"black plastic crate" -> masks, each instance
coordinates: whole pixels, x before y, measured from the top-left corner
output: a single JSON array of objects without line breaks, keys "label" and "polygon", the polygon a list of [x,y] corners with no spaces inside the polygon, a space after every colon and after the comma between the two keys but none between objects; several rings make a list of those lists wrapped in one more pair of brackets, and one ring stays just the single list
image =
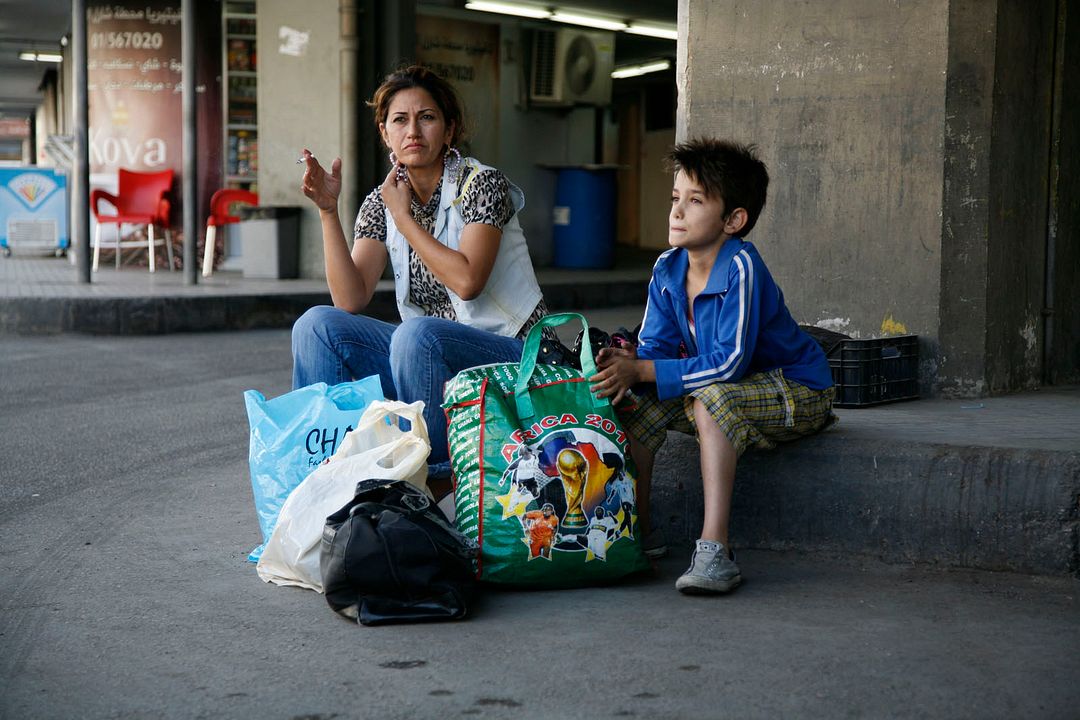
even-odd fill
[{"label": "black plastic crate", "polygon": [[917,334],[874,339],[842,339],[828,351],[828,358],[836,391],[834,405],[838,407],[861,407],[919,397],[918,379],[919,349]]}]

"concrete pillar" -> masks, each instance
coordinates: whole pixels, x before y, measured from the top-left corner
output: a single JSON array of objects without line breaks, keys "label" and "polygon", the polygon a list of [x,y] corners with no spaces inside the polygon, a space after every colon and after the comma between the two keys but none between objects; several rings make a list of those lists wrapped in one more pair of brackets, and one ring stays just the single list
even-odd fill
[{"label": "concrete pillar", "polygon": [[1045,381],[1054,384],[1080,382],[1080,293],[1075,290],[1080,259],[1080,4],[1072,0],[1058,0],[1055,72],[1054,115],[1052,126],[1050,207],[1048,213],[1047,302],[1047,327]]},{"label": "concrete pillar", "polygon": [[[842,0],[825,5],[774,0],[679,0],[679,138],[716,134],[758,144],[772,176],[768,205],[751,236],[777,278],[797,319],[864,338],[905,331],[921,335],[923,391],[969,397],[1033,387],[1040,382],[1051,154],[1054,47],[1058,0],[1019,3],[972,0],[915,0],[903,3]],[[1077,342],[1075,325],[1062,331]],[[1068,273],[1073,282],[1080,269],[1074,264]]]},{"label": "concrete pillar", "polygon": [[849,0],[827,3],[754,2],[681,0],[680,14],[687,40],[679,55],[680,136],[718,135],[757,144],[772,176],[768,201],[761,219],[751,235],[782,287],[796,319],[857,336],[873,336],[887,329],[918,333],[934,342],[937,334],[940,263],[941,162],[947,34],[947,0],[919,0],[903,4]]},{"label": "concrete pillar", "polygon": [[[198,208],[198,198],[196,97],[197,57],[196,45],[197,29],[195,0],[182,0],[181,45],[182,71],[182,157],[183,169],[182,178],[183,276],[185,285],[195,285],[199,274],[196,258],[196,247],[199,235]],[[171,260],[171,251],[165,254]],[[172,243],[171,238],[167,236],[167,242]]]},{"label": "concrete pillar", "polygon": [[[951,261],[942,266],[942,390],[968,394],[1006,392],[1039,386],[1042,374],[1043,315],[1049,193],[1056,0],[1022,3],[986,3],[975,0],[954,0],[950,7],[949,92],[947,96],[943,244]],[[963,299],[969,289],[981,293],[985,301],[976,309]],[[960,232],[948,221],[958,215],[975,220]],[[978,326],[983,338],[971,337],[972,325]],[[976,193],[964,194],[967,185],[978,187]],[[982,319],[972,324],[973,308]],[[974,257],[985,269],[967,261]],[[977,152],[964,146],[968,143],[978,146]]]}]

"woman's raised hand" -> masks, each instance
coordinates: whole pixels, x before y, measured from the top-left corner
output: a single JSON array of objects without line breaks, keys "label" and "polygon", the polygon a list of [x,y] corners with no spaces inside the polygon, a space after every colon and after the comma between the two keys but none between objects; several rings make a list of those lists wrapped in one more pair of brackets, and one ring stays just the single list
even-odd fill
[{"label": "woman's raised hand", "polygon": [[303,177],[301,188],[302,192],[322,211],[327,212],[336,210],[341,189],[341,159],[337,158],[333,162],[329,173],[324,169],[310,151],[305,148],[302,158],[306,167]]},{"label": "woman's raised hand", "polygon": [[380,188],[380,192],[386,207],[396,221],[410,213],[412,190],[407,179],[398,175],[398,166],[394,165],[390,170]]}]

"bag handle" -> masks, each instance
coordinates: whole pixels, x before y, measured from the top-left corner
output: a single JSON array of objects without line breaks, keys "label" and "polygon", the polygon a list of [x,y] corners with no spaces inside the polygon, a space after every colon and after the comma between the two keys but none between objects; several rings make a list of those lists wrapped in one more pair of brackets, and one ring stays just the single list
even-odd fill
[{"label": "bag handle", "polygon": [[[589,327],[587,320],[579,313],[567,312],[548,315],[544,317],[531,328],[525,342],[515,387],[515,399],[518,417],[523,419],[534,416],[535,412],[528,390],[528,384],[535,370],[543,329],[547,327],[555,327],[574,320],[579,320],[583,330],[583,339],[579,356],[583,376],[586,380],[598,372],[592,354],[591,345],[588,341]],[[590,391],[594,408],[602,408],[610,406],[610,399],[600,398]]]},{"label": "bag handle", "polygon": [[400,401],[376,400],[371,402],[358,421],[357,428],[363,427],[372,427],[381,441],[387,442],[399,435],[407,434],[397,426],[396,420],[405,419],[409,421],[412,427],[412,433],[419,437],[425,442],[430,443],[427,426],[423,416],[423,403],[419,401],[409,404]]}]

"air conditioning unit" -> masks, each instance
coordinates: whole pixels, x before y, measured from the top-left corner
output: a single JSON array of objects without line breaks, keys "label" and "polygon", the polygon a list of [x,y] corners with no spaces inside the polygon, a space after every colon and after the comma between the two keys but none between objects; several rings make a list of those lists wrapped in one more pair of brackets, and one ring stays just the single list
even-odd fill
[{"label": "air conditioning unit", "polygon": [[614,65],[614,33],[571,28],[537,29],[534,35],[530,87],[530,100],[534,105],[569,106],[577,104],[607,105],[611,99],[611,75]]}]

